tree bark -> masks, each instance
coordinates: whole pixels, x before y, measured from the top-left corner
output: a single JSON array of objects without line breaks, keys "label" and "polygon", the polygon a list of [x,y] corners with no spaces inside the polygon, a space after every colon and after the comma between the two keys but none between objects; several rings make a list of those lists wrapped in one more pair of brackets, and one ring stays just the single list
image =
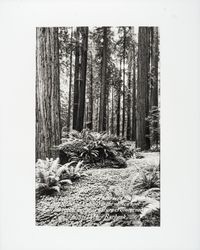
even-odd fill
[{"label": "tree bark", "polygon": [[114,89],[112,85],[111,90],[112,90],[111,101],[111,134],[114,134]]},{"label": "tree bark", "polygon": [[81,59],[80,72],[79,91],[78,109],[77,120],[77,130],[82,132],[84,120],[85,102],[85,96],[86,82],[87,64],[87,59],[88,41],[88,27],[82,27],[81,30],[82,39],[81,52]]},{"label": "tree bark", "polygon": [[72,42],[72,38],[73,28],[71,28],[71,35],[70,44],[71,42],[70,47],[71,45],[70,52],[70,67],[69,82],[69,94],[68,109],[68,114],[67,125],[67,129],[68,133],[70,131],[71,121],[71,94],[72,78],[72,57],[73,51]]},{"label": "tree bark", "polygon": [[90,85],[89,98],[90,96],[89,103],[88,117],[87,122],[88,120],[87,125],[87,126],[91,131],[93,128],[93,61],[92,54],[91,52],[90,65]]},{"label": "tree bark", "polygon": [[60,93],[59,70],[59,53],[58,32],[58,28],[37,28],[36,31],[36,159],[44,159],[47,157],[55,157],[56,155],[54,151],[52,151],[52,147],[56,145],[60,144],[61,134],[60,111]]},{"label": "tree bark", "polygon": [[[132,63],[132,50],[131,46],[129,46],[128,59],[128,85],[127,102],[127,140],[130,140],[131,138],[131,79]],[[129,27],[129,36],[132,37],[131,34],[131,27]]]},{"label": "tree bark", "polygon": [[108,41],[108,27],[103,27],[103,49],[102,58],[102,62],[101,83],[100,103],[99,120],[99,132],[106,131],[107,127],[107,105],[107,59]]},{"label": "tree bark", "polygon": [[[132,140],[135,141],[136,141],[136,63],[135,46],[135,41],[133,44],[133,70],[132,87]],[[134,32],[133,33],[134,35]]]},{"label": "tree bark", "polygon": [[[78,27],[77,30],[76,46],[75,63],[75,73],[74,94],[74,99],[73,120],[73,129],[80,131],[83,129],[84,116],[85,106],[85,94],[86,82],[87,62],[88,38],[88,27]],[[81,36],[81,41],[80,38],[80,34]]]},{"label": "tree bark", "polygon": [[127,28],[123,27],[124,33],[123,48],[123,103],[122,118],[122,137],[124,136],[125,128],[125,114],[126,110],[125,99],[126,96],[125,91],[125,66],[126,50],[126,29]]},{"label": "tree bark", "polygon": [[119,77],[118,91],[117,104],[117,136],[120,136],[120,117],[121,101],[121,59],[120,62]]},{"label": "tree bark", "polygon": [[79,92],[78,88],[79,84],[79,78],[80,78],[79,74],[79,70],[80,54],[80,27],[77,27],[76,32],[76,38],[75,55],[75,63],[74,80],[74,92],[73,109],[73,129],[77,130],[77,122],[78,106]]},{"label": "tree bark", "polygon": [[[159,40],[158,27],[151,27],[151,71],[150,98],[150,110],[157,108],[158,108],[158,70],[159,54],[159,50],[158,46]],[[154,132],[153,131],[151,138],[152,142],[150,143],[154,144],[158,144],[158,139],[159,141],[158,134]],[[159,123],[155,122],[150,126],[152,126],[154,131],[158,128],[158,124]]]},{"label": "tree bark", "polygon": [[148,117],[149,109],[149,89],[148,85],[149,65],[149,28],[147,27],[139,27],[138,44],[138,73],[137,94],[137,102],[136,106],[137,110],[136,131],[136,143],[137,147],[141,149],[142,150],[146,150],[150,148],[149,129],[149,125],[146,119]]},{"label": "tree bark", "polygon": [[158,47],[158,27],[152,27],[151,30],[151,39],[152,43],[151,50],[151,89],[150,104],[151,109],[153,106],[158,107],[158,58],[159,54]]}]

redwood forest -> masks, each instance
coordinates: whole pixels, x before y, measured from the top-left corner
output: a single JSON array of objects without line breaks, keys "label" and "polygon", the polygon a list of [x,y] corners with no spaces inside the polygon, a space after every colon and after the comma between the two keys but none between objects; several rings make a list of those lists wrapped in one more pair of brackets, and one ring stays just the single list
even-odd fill
[{"label": "redwood forest", "polygon": [[158,27],[132,26],[107,27],[36,27],[36,93],[35,106],[36,110],[35,129],[35,196],[36,202],[35,215],[36,225],[65,226],[160,226],[160,50],[160,36]]}]

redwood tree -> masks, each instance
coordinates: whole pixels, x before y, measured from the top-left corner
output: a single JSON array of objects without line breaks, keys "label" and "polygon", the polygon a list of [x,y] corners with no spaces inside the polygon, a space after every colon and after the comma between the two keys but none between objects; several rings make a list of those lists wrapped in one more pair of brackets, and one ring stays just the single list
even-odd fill
[{"label": "redwood tree", "polygon": [[150,31],[148,27],[139,27],[138,40],[138,74],[137,91],[136,116],[136,144],[138,148],[141,148],[141,150],[146,150],[150,148],[149,129],[149,124],[147,120],[146,120],[148,116],[149,112],[149,88],[148,84],[149,78],[149,71],[150,59],[149,55],[150,41]]},{"label": "redwood tree", "polygon": [[127,102],[127,140],[130,140],[131,138],[131,79],[132,63],[132,57],[133,53],[131,44],[131,40],[132,36],[131,27],[129,27],[128,38],[128,59],[128,85]]},{"label": "redwood tree", "polygon": [[116,109],[117,117],[117,136],[120,136],[120,115],[121,111],[120,113],[121,105],[121,60],[120,58],[120,63],[119,76],[119,80],[117,88],[117,94],[118,92],[117,99],[117,111]]},{"label": "redwood tree", "polygon": [[125,71],[126,65],[125,66],[126,54],[126,38],[127,40],[126,35],[126,27],[123,27],[123,101],[122,118],[122,136],[124,136],[125,130],[125,121],[126,105],[125,99],[126,97],[126,90],[125,85],[126,85],[125,81],[125,77],[126,69]]},{"label": "redwood tree", "polygon": [[[133,68],[132,85],[132,140],[135,141],[136,141],[136,44],[134,40],[133,42],[133,56],[132,60],[133,64],[132,66]],[[133,36],[134,34],[134,29],[133,31]]]},{"label": "redwood tree", "polygon": [[106,131],[107,119],[107,91],[108,87],[107,78],[107,62],[108,44],[108,27],[103,27],[103,47],[102,56],[101,75],[101,85],[100,98],[100,102],[99,121],[99,132]]},{"label": "redwood tree", "polygon": [[156,144],[158,145],[159,138],[158,128],[159,130],[158,121],[159,123],[159,118],[156,118],[157,113],[158,109],[158,73],[159,53],[159,47],[158,49],[159,43],[159,38],[158,27],[151,27],[151,68],[150,95],[150,111],[152,116],[151,123],[151,145]]},{"label": "redwood tree", "polygon": [[74,96],[73,117],[73,129],[80,131],[83,129],[84,118],[85,102],[86,77],[87,67],[87,61],[88,39],[88,27],[77,27],[76,35],[76,39],[75,60],[75,69],[74,90]]},{"label": "redwood tree", "polygon": [[67,127],[67,131],[70,131],[71,121],[71,97],[72,81],[72,62],[73,58],[72,60],[73,51],[72,38],[73,32],[73,28],[71,28],[71,32],[70,45],[70,65],[69,80],[69,93],[68,108],[68,112]]},{"label": "redwood tree", "polygon": [[78,92],[79,80],[80,76],[79,75],[79,64],[80,58],[79,60],[80,54],[79,44],[80,42],[80,27],[77,27],[76,32],[76,37],[75,54],[75,62],[74,79],[74,91],[73,108],[73,129],[77,129],[77,117],[78,107],[79,91]]},{"label": "redwood tree", "polygon": [[89,94],[89,99],[90,97],[89,103],[88,118],[87,122],[87,126],[89,129],[93,129],[93,62],[92,51],[90,54],[90,79]]},{"label": "redwood tree", "polygon": [[59,70],[59,55],[58,32],[58,28],[37,28],[36,31],[36,159],[44,159],[47,157],[54,157],[55,153],[51,150],[54,145],[60,144],[61,135],[60,116],[60,93]]}]

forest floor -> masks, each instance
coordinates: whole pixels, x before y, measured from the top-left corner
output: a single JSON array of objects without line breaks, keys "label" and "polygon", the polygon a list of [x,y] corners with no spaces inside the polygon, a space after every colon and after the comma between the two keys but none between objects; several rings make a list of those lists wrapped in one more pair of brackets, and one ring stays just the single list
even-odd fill
[{"label": "forest floor", "polygon": [[111,206],[113,201],[129,193],[130,185],[131,181],[137,173],[138,169],[146,169],[159,165],[159,153],[155,152],[140,153],[145,158],[137,159],[130,159],[127,161],[128,167],[123,169],[106,168],[100,169],[89,169],[84,172],[88,175],[87,176],[74,183],[59,195],[51,197],[52,196],[44,196],[36,201],[36,225],[49,225],[56,226],[60,225],[71,226],[110,226],[110,222],[113,220],[113,216],[107,216],[106,211],[107,207]]}]

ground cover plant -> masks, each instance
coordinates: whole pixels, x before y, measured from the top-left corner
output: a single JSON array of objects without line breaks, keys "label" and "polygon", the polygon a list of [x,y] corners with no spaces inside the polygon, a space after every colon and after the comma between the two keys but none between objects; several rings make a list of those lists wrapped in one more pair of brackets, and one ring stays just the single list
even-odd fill
[{"label": "ground cover plant", "polygon": [[[77,133],[75,137],[70,135],[65,136],[69,139],[55,149],[61,151],[67,144],[68,162],[60,163],[60,158],[54,159],[38,160],[36,164],[36,225],[54,225],[83,226],[160,226],[160,187],[159,154],[156,152],[140,152],[140,157],[136,157],[133,152],[129,158],[123,158],[122,162],[126,161],[126,166],[121,167],[115,166],[116,162],[116,157],[122,157],[121,152],[117,150],[116,141],[113,144],[113,139],[109,139],[104,135],[105,140],[98,135],[98,139],[90,137],[88,131],[87,141]],[[125,146],[132,151],[134,145]],[[98,156],[102,153],[102,159]]]}]

